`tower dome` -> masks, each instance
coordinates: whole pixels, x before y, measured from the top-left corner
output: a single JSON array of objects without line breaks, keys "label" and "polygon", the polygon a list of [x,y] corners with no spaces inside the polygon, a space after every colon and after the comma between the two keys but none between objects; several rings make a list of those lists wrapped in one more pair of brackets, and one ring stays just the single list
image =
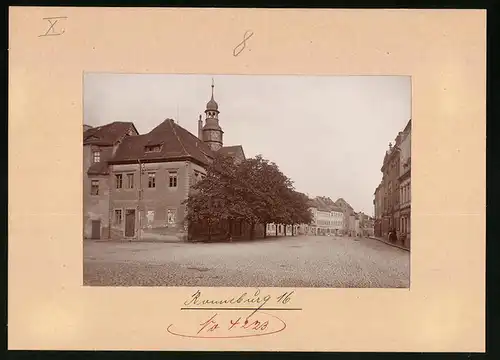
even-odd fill
[{"label": "tower dome", "polygon": [[207,102],[206,109],[209,110],[218,110],[218,105],[216,101],[214,99],[212,93],[212,97],[208,103]]},{"label": "tower dome", "polygon": [[211,98],[209,102],[208,102],[206,106],[206,110],[213,110],[218,111],[218,105],[216,101],[214,99],[214,83],[212,78],[212,86],[211,84],[212,91]]}]

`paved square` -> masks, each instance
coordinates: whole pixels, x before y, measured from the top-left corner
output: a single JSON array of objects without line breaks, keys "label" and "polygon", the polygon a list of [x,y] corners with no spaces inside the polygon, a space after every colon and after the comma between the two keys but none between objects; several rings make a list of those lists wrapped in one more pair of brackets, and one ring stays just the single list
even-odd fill
[{"label": "paved square", "polygon": [[103,286],[210,286],[250,287],[349,287],[405,288],[409,286],[410,253],[372,239],[364,239],[356,240],[344,237],[316,237],[301,236],[257,240],[252,242],[212,243],[129,243],[84,241],[84,284]]}]

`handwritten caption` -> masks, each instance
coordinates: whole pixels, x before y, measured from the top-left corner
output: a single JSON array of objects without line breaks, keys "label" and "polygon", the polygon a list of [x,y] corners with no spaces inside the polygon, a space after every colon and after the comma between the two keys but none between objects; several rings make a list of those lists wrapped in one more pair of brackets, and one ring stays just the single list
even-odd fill
[{"label": "handwritten caption", "polygon": [[243,39],[243,41],[236,46],[233,50],[233,56],[237,57],[242,51],[246,48],[247,42],[254,34],[251,30],[247,30],[244,34]]},{"label": "handwritten caption", "polygon": [[[220,299],[205,298],[199,289],[185,301],[181,309],[187,312],[182,324],[170,324],[166,331],[172,335],[193,338],[239,338],[269,335],[283,331],[287,325],[280,317],[269,312],[276,311],[283,311],[302,310],[298,308],[292,308],[288,306],[293,298],[294,291],[281,292],[277,297],[269,294],[262,294],[258,288],[254,293],[243,292],[238,296]],[[200,318],[200,311],[204,312]]]},{"label": "handwritten caption", "polygon": [[42,19],[49,22],[48,23],[48,28],[45,33],[44,33],[38,36],[41,37],[52,36],[56,36],[64,34],[65,30],[64,28],[59,28],[59,26],[56,27],[59,21],[66,20],[67,18],[68,17],[61,16],[59,17],[47,17]]}]

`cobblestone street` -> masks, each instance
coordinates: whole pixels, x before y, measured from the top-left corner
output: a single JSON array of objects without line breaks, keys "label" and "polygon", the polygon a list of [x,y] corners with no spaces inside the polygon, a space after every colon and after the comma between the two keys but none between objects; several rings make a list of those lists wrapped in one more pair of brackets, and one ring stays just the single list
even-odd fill
[{"label": "cobblestone street", "polygon": [[301,236],[257,240],[252,242],[214,243],[210,244],[170,243],[129,243],[84,241],[84,284],[98,286],[219,286],[242,287],[354,287],[400,288],[409,287],[410,253],[372,239],[361,239],[357,241],[352,238],[342,237],[313,237]]}]

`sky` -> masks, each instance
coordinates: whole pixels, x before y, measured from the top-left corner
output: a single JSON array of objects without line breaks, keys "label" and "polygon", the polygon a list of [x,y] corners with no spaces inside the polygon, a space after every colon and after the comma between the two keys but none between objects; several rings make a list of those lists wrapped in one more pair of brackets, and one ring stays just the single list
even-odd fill
[{"label": "sky", "polygon": [[140,135],[148,132],[167,118],[175,119],[179,125],[197,135],[197,122],[200,114],[204,115],[206,103],[210,100],[212,77],[215,85],[214,96],[219,105],[219,121],[224,133],[224,146],[242,144],[246,157],[252,157],[259,154],[277,164],[282,172],[292,179],[296,189],[312,197],[325,196],[335,199],[342,197],[356,210],[373,216],[373,194],[382,177],[380,169],[387,147],[404,128],[411,117],[411,79],[407,76],[291,76],[130,74],[84,73],[84,123],[93,127],[116,121],[129,121],[134,123]]}]

